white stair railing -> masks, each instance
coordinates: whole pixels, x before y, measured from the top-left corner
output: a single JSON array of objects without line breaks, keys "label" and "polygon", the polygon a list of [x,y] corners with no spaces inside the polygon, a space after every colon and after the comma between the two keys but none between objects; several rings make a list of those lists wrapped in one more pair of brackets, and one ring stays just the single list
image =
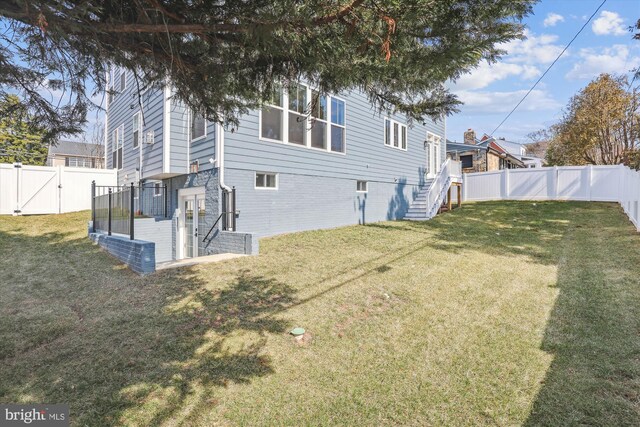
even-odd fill
[{"label": "white stair railing", "polygon": [[461,166],[460,162],[447,159],[443,164],[440,170],[431,184],[427,192],[427,219],[433,218],[437,213],[451,184],[453,178],[461,178]]}]

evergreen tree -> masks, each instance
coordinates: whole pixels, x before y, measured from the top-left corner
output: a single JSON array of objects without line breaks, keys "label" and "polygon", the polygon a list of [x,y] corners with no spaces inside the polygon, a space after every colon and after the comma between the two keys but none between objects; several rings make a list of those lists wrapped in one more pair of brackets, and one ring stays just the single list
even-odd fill
[{"label": "evergreen tree", "polygon": [[0,163],[10,163],[19,162],[31,165],[45,165],[48,151],[48,147],[43,141],[43,130],[33,125],[30,119],[30,115],[26,107],[16,95],[6,95],[0,101]]},{"label": "evergreen tree", "polygon": [[[91,96],[106,89],[107,66],[114,64],[135,71],[138,85],[161,85],[170,80],[179,98],[212,120],[229,123],[267,99],[275,83],[284,85],[303,77],[324,92],[336,92],[354,89],[362,90],[379,112],[403,112],[413,119],[439,118],[456,111],[460,101],[443,86],[446,81],[453,80],[476,66],[482,60],[495,61],[502,52],[498,45],[523,36],[521,19],[532,11],[533,0],[229,0],[218,2],[199,0],[123,0],[84,1],[6,0],[0,3],[0,18],[4,31],[0,31],[0,92],[6,88],[19,88],[35,118],[47,129],[46,139],[78,130],[85,118]],[[62,108],[49,102],[39,94],[43,86],[64,92],[69,102]],[[87,93],[87,81],[95,82],[95,93]]]}]

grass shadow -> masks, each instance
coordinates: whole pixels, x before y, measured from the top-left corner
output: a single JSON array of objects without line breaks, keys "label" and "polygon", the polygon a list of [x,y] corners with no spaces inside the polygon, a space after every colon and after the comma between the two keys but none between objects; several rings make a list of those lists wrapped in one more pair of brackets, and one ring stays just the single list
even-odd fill
[{"label": "grass shadow", "polygon": [[[191,269],[178,269],[141,278],[124,268],[114,259],[76,232],[45,232],[40,234],[18,227],[8,230],[0,228],[0,271],[9,282],[5,282],[0,314],[0,369],[3,373],[0,389],[0,402],[25,402],[70,403],[72,422],[78,425],[121,425],[123,416],[139,425],[158,425],[169,419],[180,419],[204,405],[213,405],[199,398],[198,390],[209,387],[227,388],[232,384],[243,384],[273,372],[271,358],[262,352],[268,335],[285,333],[287,322],[277,314],[296,300],[296,291],[283,283],[242,270],[223,287],[212,289]],[[11,256],[19,250],[21,257]]]},{"label": "grass shadow", "polygon": [[605,425],[626,426],[637,425],[640,418],[640,286],[640,237],[618,205],[610,203],[550,202],[486,202],[469,204],[460,209],[441,215],[434,221],[371,224],[367,226],[395,232],[423,233],[431,239],[431,247],[464,256],[476,252],[486,253],[497,257],[526,256],[532,263],[556,266],[558,295],[547,323],[540,349],[554,356],[553,360],[540,387],[524,425],[531,426],[570,425]]}]

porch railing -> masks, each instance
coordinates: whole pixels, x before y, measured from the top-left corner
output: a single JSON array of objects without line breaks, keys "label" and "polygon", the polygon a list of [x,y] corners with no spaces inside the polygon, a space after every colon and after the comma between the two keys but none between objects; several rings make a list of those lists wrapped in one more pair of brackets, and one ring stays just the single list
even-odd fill
[{"label": "porch railing", "polygon": [[427,193],[427,219],[433,218],[436,215],[453,180],[460,180],[462,177],[462,171],[460,162],[447,159],[431,184]]},{"label": "porch railing", "polygon": [[110,234],[115,233],[129,236],[132,241],[135,237],[135,218],[147,217],[168,218],[168,208],[167,187],[155,184],[134,186],[133,182],[130,186],[97,186],[94,181],[92,185],[92,232],[101,231]]}]

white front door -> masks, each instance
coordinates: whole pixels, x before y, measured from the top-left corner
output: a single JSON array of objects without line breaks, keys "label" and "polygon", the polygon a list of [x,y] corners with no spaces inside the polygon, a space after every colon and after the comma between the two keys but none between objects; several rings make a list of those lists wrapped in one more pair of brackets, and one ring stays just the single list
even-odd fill
[{"label": "white front door", "polygon": [[179,231],[177,253],[177,259],[191,258],[203,255],[202,240],[206,232],[203,228],[205,223],[205,191],[203,187],[199,187],[179,190],[178,196],[180,213],[179,220]]}]

